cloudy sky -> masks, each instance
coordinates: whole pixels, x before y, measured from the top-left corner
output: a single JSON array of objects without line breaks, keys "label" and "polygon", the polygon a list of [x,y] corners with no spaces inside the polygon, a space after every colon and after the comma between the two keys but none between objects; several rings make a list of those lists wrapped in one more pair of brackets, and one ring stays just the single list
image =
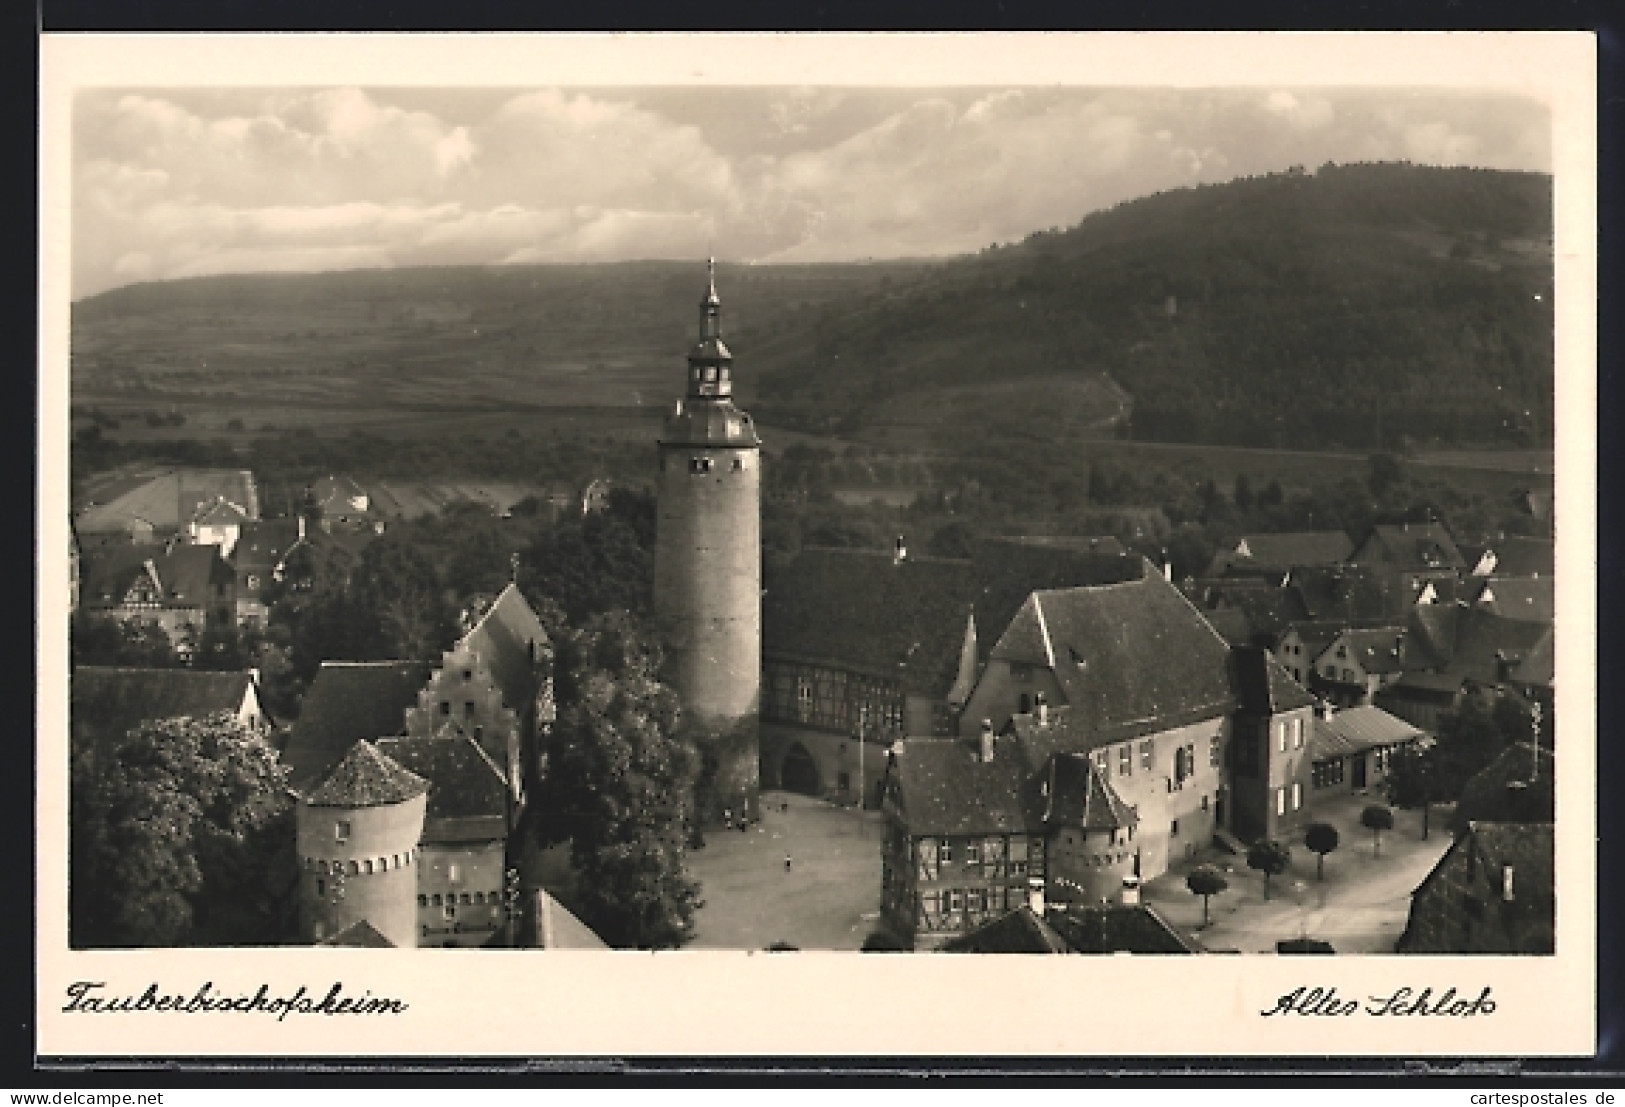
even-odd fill
[{"label": "cloudy sky", "polygon": [[859,89],[827,87],[788,88],[282,89],[131,89],[82,91],[73,105],[73,297],[137,281],[231,272],[478,263],[568,262],[715,255],[733,261],[815,261],[950,254],[1019,239],[1035,229],[1071,224],[1093,210],[1154,191],[1327,161],[1392,160],[1550,171],[1551,123],[1542,104],[1505,95],[1289,88],[1210,91],[1061,88]]}]

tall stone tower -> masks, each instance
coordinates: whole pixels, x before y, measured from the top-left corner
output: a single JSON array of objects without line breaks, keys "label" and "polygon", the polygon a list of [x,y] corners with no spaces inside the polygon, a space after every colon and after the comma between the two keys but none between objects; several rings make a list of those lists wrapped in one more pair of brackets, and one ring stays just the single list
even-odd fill
[{"label": "tall stone tower", "polygon": [[715,823],[724,809],[756,811],[759,790],[758,735],[761,660],[760,443],[750,416],[732,404],[731,354],[722,339],[713,258],[701,311],[699,340],[689,353],[686,393],[666,419],[659,445],[658,515],[654,591],[656,615],[669,654],[670,670],[683,705],[683,729],[715,757],[715,774],[702,819]]}]

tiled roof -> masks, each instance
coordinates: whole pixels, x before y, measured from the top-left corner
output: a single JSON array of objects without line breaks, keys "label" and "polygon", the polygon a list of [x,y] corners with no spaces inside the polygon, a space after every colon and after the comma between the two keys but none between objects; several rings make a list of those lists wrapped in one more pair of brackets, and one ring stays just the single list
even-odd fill
[{"label": "tiled roof", "polygon": [[394,943],[374,928],[368,920],[361,919],[317,944],[323,946],[362,948],[394,948]]},{"label": "tiled roof", "polygon": [[375,747],[388,758],[428,782],[430,787],[422,840],[426,842],[474,841],[501,838],[506,833],[507,799],[503,775],[471,737],[454,738],[380,738]]},{"label": "tiled roof", "polygon": [[1514,823],[1490,821],[1475,821],[1470,824],[1469,832],[1479,853],[1493,870],[1508,865],[1513,866],[1513,903],[1522,902],[1531,907],[1549,909],[1555,897],[1555,875],[1554,828],[1552,823]]},{"label": "tiled roof", "polygon": [[1209,590],[1209,604],[1215,608],[1238,610],[1247,623],[1248,633],[1240,642],[1275,641],[1289,624],[1306,619],[1308,612],[1297,589],[1275,586],[1262,588],[1239,589],[1227,588]]},{"label": "tiled roof", "polygon": [[192,517],[192,521],[204,526],[240,525],[248,519],[246,511],[238,505],[220,497],[210,503],[200,504]]},{"label": "tiled roof", "polygon": [[1519,743],[1508,748],[1464,785],[1452,817],[1452,826],[1459,831],[1473,821],[1487,821],[1504,823],[1551,822],[1554,818],[1554,766],[1552,754],[1542,747],[1536,755],[1533,744]]},{"label": "tiled roof", "polygon": [[428,782],[397,764],[378,750],[374,744],[363,739],[355,742],[345,756],[305,798],[307,805],[324,807],[364,808],[400,803],[422,794],[429,788]]},{"label": "tiled roof", "polygon": [[147,571],[145,564],[150,561],[162,591],[164,605],[182,607],[202,607],[210,603],[209,589],[217,574],[224,576],[229,570],[219,556],[219,546],[176,544],[171,546],[151,544],[146,545],[114,546],[87,552],[82,559],[82,597],[87,606],[118,606],[137,577]]},{"label": "tiled roof", "polygon": [[546,890],[538,888],[535,894],[534,914],[535,948],[550,949],[609,949],[608,944]]},{"label": "tiled roof", "polygon": [[[1236,567],[1254,566],[1285,569],[1300,566],[1322,566],[1338,564],[1347,560],[1354,550],[1354,546],[1345,531],[1332,531],[1256,534],[1244,536],[1229,555],[1229,563]],[[1245,547],[1246,553],[1239,552]]]},{"label": "tiled roof", "polygon": [[808,548],[769,586],[763,600],[763,653],[829,664],[901,679],[909,690],[944,697],[955,680],[967,623],[973,613],[980,629],[1003,628],[1033,588],[1122,578],[1143,571],[1140,559],[1004,541],[979,542],[973,559],[910,556],[897,564],[889,551]]},{"label": "tiled roof", "polygon": [[1534,576],[1550,577],[1555,571],[1555,548],[1552,539],[1516,536],[1499,540],[1490,546],[1496,555],[1495,576],[1523,577]]},{"label": "tiled roof", "polygon": [[1329,647],[1341,645],[1347,649],[1347,660],[1357,661],[1368,674],[1384,674],[1397,672],[1402,669],[1404,627],[1398,626],[1384,626],[1347,631],[1333,640]]},{"label": "tiled roof", "polygon": [[1268,715],[1309,706],[1316,701],[1269,652],[1258,647],[1240,647],[1231,651],[1228,669],[1235,684],[1237,701],[1242,710],[1254,715]]},{"label": "tiled roof", "polygon": [[1403,524],[1377,524],[1351,560],[1361,564],[1382,563],[1401,569],[1417,570],[1469,568],[1446,528],[1440,523],[1407,523]]},{"label": "tiled roof", "polygon": [[254,569],[269,570],[274,569],[299,540],[297,518],[276,518],[244,523],[231,560],[238,570]]},{"label": "tiled roof", "polygon": [[1025,759],[1015,742],[1004,736],[995,741],[993,761],[980,762],[978,742],[943,738],[908,738],[894,745],[895,762],[887,771],[896,773],[899,798],[911,835],[953,835],[1027,832],[1035,824],[1030,797],[1036,794]]},{"label": "tiled roof", "polygon": [[427,682],[432,671],[425,663],[399,661],[371,662],[326,662],[322,665],[305,696],[299,718],[293,726],[282,758],[290,769],[290,785],[298,790],[311,786],[344,756],[357,739],[397,735],[404,731],[406,709],[417,704],[417,695]]},{"label": "tiled roof", "polygon": [[108,502],[85,509],[76,519],[77,530],[86,534],[122,530],[134,519],[144,519],[160,531],[174,531],[191,517],[199,504],[214,501],[218,496],[244,507],[251,517],[257,517],[259,506],[252,473],[246,470],[174,469],[157,475]]},{"label": "tiled roof", "polygon": [[504,704],[521,716],[538,691],[534,660],[547,645],[548,637],[536,614],[515,584],[510,583],[485,611],[479,621],[463,638],[461,644],[469,648],[489,669],[502,694]]},{"label": "tiled roof", "polygon": [[1134,581],[1032,593],[991,652],[993,658],[1052,668],[1065,702],[1072,710],[1071,725],[1116,740],[1161,730],[1231,710],[1236,700],[1227,673],[1229,647],[1178,590],[1153,571]]},{"label": "tiled roof", "polygon": [[1363,705],[1337,710],[1326,718],[1317,718],[1312,726],[1309,748],[1312,761],[1330,760],[1362,752],[1369,749],[1408,741],[1421,737],[1423,731],[1375,706]]},{"label": "tiled roof", "polygon": [[1485,577],[1482,587],[1474,600],[1475,604],[1505,618],[1550,624],[1555,616],[1555,579],[1549,575],[1542,577]]},{"label": "tiled roof", "polygon": [[1232,646],[1250,644],[1253,640],[1253,632],[1252,625],[1244,611],[1238,608],[1224,607],[1216,609],[1201,611],[1202,616],[1227,643]]},{"label": "tiled roof", "polygon": [[143,721],[179,717],[200,717],[217,712],[239,712],[254,679],[248,672],[213,672],[183,669],[155,669],[79,666],[73,672],[70,691],[71,722],[75,740],[114,744]]},{"label": "tiled roof", "polygon": [[964,934],[950,940],[939,947],[939,952],[954,953],[1020,954],[1060,954],[1074,952],[1065,940],[1028,906],[1023,905],[983,924]]},{"label": "tiled roof", "polygon": [[1197,948],[1180,934],[1154,907],[1143,903],[1132,905],[1076,906],[1048,915],[1047,920],[1073,952],[1091,954],[1118,953],[1147,954],[1187,954],[1197,952]]},{"label": "tiled roof", "polygon": [[1554,678],[1554,631],[1549,625],[1540,639],[1525,652],[1522,660],[1515,667],[1511,675],[1514,682],[1551,688]]},{"label": "tiled roof", "polygon": [[1412,598],[1401,594],[1399,584],[1392,575],[1370,566],[1343,565],[1334,567],[1314,566],[1293,569],[1289,579],[1289,588],[1297,594],[1309,619],[1340,619],[1352,622],[1376,620],[1399,615]]},{"label": "tiled roof", "polygon": [[1050,758],[1044,821],[1050,825],[1076,826],[1086,830],[1114,830],[1136,826],[1138,817],[1120,798],[1089,756],[1070,753],[1058,753]]}]

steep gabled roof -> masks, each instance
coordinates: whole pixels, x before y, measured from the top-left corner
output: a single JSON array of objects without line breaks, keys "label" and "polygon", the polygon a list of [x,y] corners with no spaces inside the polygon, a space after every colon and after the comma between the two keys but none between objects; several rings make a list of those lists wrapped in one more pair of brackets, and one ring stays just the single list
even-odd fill
[{"label": "steep gabled roof", "polygon": [[365,808],[400,803],[423,794],[430,787],[424,779],[403,768],[381,752],[373,743],[363,739],[355,742],[343,758],[304,799],[309,806],[326,807]]},{"label": "steep gabled roof", "polygon": [[1241,642],[1275,641],[1289,624],[1307,618],[1309,612],[1296,588],[1273,586],[1264,588],[1213,590],[1210,603],[1241,612],[1248,627],[1248,634]]},{"label": "steep gabled roof", "polygon": [[1448,530],[1440,523],[1406,523],[1402,524],[1376,524],[1371,534],[1350,559],[1361,564],[1380,563],[1404,570],[1464,569],[1468,567]]},{"label": "steep gabled roof", "polygon": [[1555,785],[1554,762],[1551,752],[1528,743],[1518,743],[1507,748],[1463,786],[1452,819],[1452,825],[1459,833],[1473,821],[1487,821],[1500,823],[1553,822],[1555,809]]},{"label": "steep gabled roof", "polygon": [[316,943],[321,946],[361,948],[394,948],[394,943],[381,933],[366,919],[360,919],[332,936]]},{"label": "steep gabled roof", "polygon": [[1017,539],[990,539],[977,542],[972,559],[953,559],[911,555],[898,563],[888,551],[808,548],[768,588],[763,600],[763,651],[770,655],[827,664],[901,679],[908,690],[939,697],[946,696],[957,676],[968,620],[973,616],[982,632],[1003,628],[1034,588],[1123,579],[1143,572],[1141,558]]},{"label": "steep gabled roof", "polygon": [[76,740],[115,745],[132,729],[149,720],[183,717],[198,718],[218,712],[238,713],[254,682],[249,672],[213,672],[183,669],[156,669],[77,666],[73,673],[70,690],[71,727]]},{"label": "steep gabled roof", "polygon": [[537,888],[535,895],[534,914],[535,948],[550,949],[610,949],[608,944],[545,889]]},{"label": "steep gabled roof", "polygon": [[1109,779],[1102,774],[1088,755],[1072,753],[1056,753],[1050,758],[1044,822],[1052,826],[1075,826],[1088,831],[1095,830],[1110,831],[1136,826],[1139,818],[1118,796]]},{"label": "steep gabled roof", "polygon": [[1200,949],[1184,937],[1153,907],[1144,903],[1091,906],[1078,905],[1047,915],[1048,924],[1066,941],[1072,952],[1088,954],[1122,953],[1141,954],[1191,954]]},{"label": "steep gabled roof", "polygon": [[1549,575],[1542,577],[1486,577],[1473,602],[1480,607],[1504,618],[1548,624],[1555,618],[1555,579]]},{"label": "steep gabled roof", "polygon": [[1313,705],[1315,700],[1268,651],[1258,647],[1240,647],[1231,651],[1228,670],[1235,685],[1237,702],[1242,710],[1252,715],[1269,715]]},{"label": "steep gabled roof", "polygon": [[1026,832],[1037,824],[1031,810],[1028,766],[1016,743],[1004,737],[995,741],[993,761],[982,763],[976,743],[944,738],[908,738],[894,745],[898,803],[902,804],[911,836],[927,836]]},{"label": "steep gabled roof", "polygon": [[294,724],[282,756],[290,771],[290,785],[297,791],[313,785],[338,763],[356,740],[401,734],[404,730],[406,709],[416,705],[418,693],[433,672],[427,664],[406,661],[360,662],[325,661],[307,691],[298,720]]},{"label": "steep gabled roof", "polygon": [[1510,677],[1517,683],[1551,688],[1555,676],[1554,635],[1553,628],[1548,626],[1542,636],[1524,652],[1523,659],[1514,666]]},{"label": "steep gabled roof", "polygon": [[218,546],[178,544],[171,547],[157,544],[103,547],[86,553],[82,561],[82,598],[88,606],[119,605],[138,576],[151,572],[155,577],[166,606],[205,607],[210,601],[210,587],[218,574],[229,571],[220,557]]},{"label": "steep gabled roof", "polygon": [[433,843],[501,839],[507,830],[507,795],[502,773],[472,738],[407,738],[379,738],[375,745],[380,752],[430,784],[422,841]]},{"label": "steep gabled roof", "polygon": [[1367,673],[1382,674],[1397,672],[1403,668],[1403,649],[1404,627],[1391,625],[1361,629],[1351,629],[1335,637],[1327,648],[1340,645],[1347,650],[1347,659],[1358,662]]},{"label": "steep gabled roof", "polygon": [[1354,545],[1343,530],[1245,535],[1227,555],[1227,566],[1234,568],[1275,568],[1283,570],[1303,566],[1326,566],[1339,564],[1347,560],[1354,550]]},{"label": "steep gabled roof", "polygon": [[244,523],[237,543],[232,554],[232,561],[238,570],[273,570],[300,540],[298,519],[292,518],[275,518]]},{"label": "steep gabled roof", "polygon": [[203,526],[212,526],[241,525],[248,520],[248,514],[242,507],[221,497],[217,497],[214,501],[200,504],[193,514],[191,521]]},{"label": "steep gabled roof", "polygon": [[1551,577],[1555,570],[1555,543],[1549,538],[1515,536],[1499,540],[1490,547],[1496,555],[1494,575],[1508,577]]},{"label": "steep gabled roof", "polygon": [[1294,568],[1290,575],[1288,586],[1299,598],[1308,619],[1339,619],[1353,623],[1397,617],[1413,598],[1403,594],[1397,581],[1390,574],[1368,565],[1345,564],[1337,566],[1314,566]]},{"label": "steep gabled roof", "polygon": [[1315,761],[1329,760],[1347,756],[1378,747],[1393,745],[1422,737],[1423,732],[1411,724],[1375,706],[1363,705],[1333,711],[1332,715],[1314,720],[1309,746],[1311,759]]},{"label": "steep gabled roof", "polygon": [[1023,905],[950,940],[939,947],[938,952],[953,953],[1019,954],[1061,954],[1074,952],[1064,939],[1027,905]]},{"label": "steep gabled roof", "polygon": [[489,669],[502,694],[504,704],[521,716],[537,691],[535,660],[546,647],[549,639],[536,614],[515,583],[510,583],[487,608],[477,623],[462,639],[460,644],[470,649]]},{"label": "steep gabled roof", "polygon": [[1227,674],[1228,646],[1179,591],[1153,571],[1134,581],[1032,593],[993,649],[992,658],[1052,669],[1067,706],[1071,708],[1071,726],[1115,740],[1165,729],[1232,710],[1236,699]]}]

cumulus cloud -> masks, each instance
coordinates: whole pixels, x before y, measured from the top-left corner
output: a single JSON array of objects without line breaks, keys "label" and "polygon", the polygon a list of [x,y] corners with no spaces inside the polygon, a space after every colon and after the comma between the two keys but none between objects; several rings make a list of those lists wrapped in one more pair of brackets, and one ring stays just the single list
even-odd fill
[{"label": "cumulus cloud", "polygon": [[1538,104],[1509,98],[1321,90],[950,89],[927,91],[791,88],[697,92],[533,90],[483,98],[479,110],[440,110],[433,95],[415,94],[404,107],[384,91],[343,88],[195,94],[135,90],[85,93],[76,104],[73,201],[75,295],[138,280],[248,269],[692,257],[711,250],[740,260],[823,260],[961,252],[1077,220],[1090,211],[1162,189],[1321,162],[1390,159],[1544,170],[1549,159],[1550,121]]}]

